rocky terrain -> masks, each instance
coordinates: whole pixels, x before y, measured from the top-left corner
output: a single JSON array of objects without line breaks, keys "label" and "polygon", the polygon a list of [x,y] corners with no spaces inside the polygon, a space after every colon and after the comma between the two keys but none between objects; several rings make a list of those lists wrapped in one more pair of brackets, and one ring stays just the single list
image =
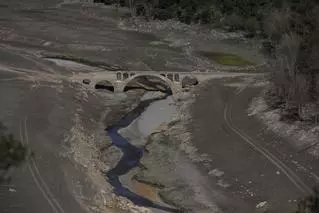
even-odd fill
[{"label": "rocky terrain", "polygon": [[[104,88],[95,89],[95,85],[90,84],[90,79],[77,79],[82,73],[99,72],[112,72],[118,70],[159,70],[218,72],[222,70],[241,71],[259,71],[256,66],[266,64],[259,52],[257,42],[246,40],[239,34],[230,34],[223,31],[202,29],[198,26],[187,26],[174,21],[160,22],[147,22],[121,18],[123,13],[102,5],[72,1],[42,1],[34,0],[27,3],[13,0],[1,3],[0,36],[1,53],[0,68],[0,118],[14,135],[35,152],[34,158],[23,167],[14,172],[12,186],[1,188],[1,208],[8,212],[93,212],[135,213],[140,212],[165,212],[159,209],[138,206],[122,196],[116,196],[105,174],[117,165],[124,154],[112,142],[105,129],[115,124],[126,114],[132,111],[143,100],[163,94],[147,93],[140,89],[119,93],[113,93]],[[295,154],[293,148],[271,143],[276,137],[259,138],[266,132],[263,124],[248,116],[247,109],[253,97],[258,96],[263,84],[255,84],[256,79],[251,77],[240,77],[226,78],[221,74],[207,82],[197,82],[193,79],[188,80],[197,86],[186,89],[177,102],[167,99],[149,106],[136,121],[119,132],[133,145],[144,150],[139,166],[120,178],[122,184],[133,192],[168,207],[179,210],[199,213],[224,212],[234,212],[243,213],[259,211],[266,207],[271,212],[288,212],[295,208],[296,200],[303,195],[318,181],[316,161],[311,162],[305,153]],[[210,50],[238,54],[253,61],[256,67],[244,68],[221,66],[197,53]],[[298,169],[292,161],[302,166],[308,163],[312,168]],[[130,87],[140,87],[146,83],[144,79]],[[276,152],[276,145],[285,150],[286,155]],[[243,131],[252,138],[248,140]]]}]

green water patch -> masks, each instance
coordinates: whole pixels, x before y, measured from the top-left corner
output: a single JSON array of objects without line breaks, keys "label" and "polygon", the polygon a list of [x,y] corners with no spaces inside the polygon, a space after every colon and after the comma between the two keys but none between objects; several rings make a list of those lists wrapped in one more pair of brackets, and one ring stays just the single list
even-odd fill
[{"label": "green water patch", "polygon": [[216,62],[217,63],[222,65],[233,66],[247,66],[254,65],[254,63],[243,58],[237,55],[229,53],[217,52],[201,51],[197,53],[201,54],[200,55],[205,57]]}]

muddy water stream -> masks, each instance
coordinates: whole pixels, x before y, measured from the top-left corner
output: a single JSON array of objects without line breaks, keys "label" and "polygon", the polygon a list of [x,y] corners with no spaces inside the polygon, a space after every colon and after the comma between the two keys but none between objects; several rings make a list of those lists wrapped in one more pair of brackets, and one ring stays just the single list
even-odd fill
[{"label": "muddy water stream", "polygon": [[[122,151],[123,155],[117,165],[107,173],[107,175],[109,182],[114,188],[115,195],[126,197],[136,205],[158,209],[170,212],[179,212],[179,210],[170,207],[157,200],[157,195],[156,190],[141,183],[133,182],[132,183],[134,191],[123,186],[120,180],[120,176],[127,174],[131,170],[139,165],[139,161],[143,154],[143,149],[136,147],[123,137],[123,132],[127,135],[138,135],[142,138],[146,137],[154,131],[163,123],[168,123],[175,112],[176,114],[176,109],[173,103],[172,97],[168,95],[160,98],[155,98],[149,97],[150,93],[146,93],[141,100],[140,104],[132,111],[126,115],[115,125],[107,129],[107,133],[112,140],[112,145],[116,146]],[[136,144],[135,140],[134,144]]]}]

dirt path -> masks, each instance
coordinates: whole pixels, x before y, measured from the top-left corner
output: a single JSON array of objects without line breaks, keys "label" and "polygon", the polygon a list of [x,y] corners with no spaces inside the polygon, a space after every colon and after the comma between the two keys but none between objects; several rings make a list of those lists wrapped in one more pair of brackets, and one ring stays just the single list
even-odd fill
[{"label": "dirt path", "polygon": [[[203,88],[198,91],[196,100],[191,110],[193,121],[189,124],[189,128],[192,129],[194,145],[199,149],[200,153],[207,153],[212,160],[212,164],[202,169],[211,175],[211,180],[214,185],[220,185],[224,188],[224,192],[237,201],[238,206],[234,207],[239,212],[253,212],[256,205],[263,201],[267,201],[271,205],[268,212],[292,212],[295,208],[295,201],[299,198],[311,192],[311,188],[316,184],[316,180],[298,169],[292,162],[294,160],[316,164],[316,162],[312,161],[310,156],[297,156],[293,148],[285,149],[283,153],[278,150],[274,141],[274,136],[270,137],[265,128],[257,119],[249,117],[247,111],[250,101],[260,90],[260,88],[252,88],[247,86],[243,79],[228,79],[220,82],[212,81]],[[233,212],[232,208],[228,206],[224,208],[226,212]],[[228,183],[222,186],[220,182]],[[290,146],[288,143],[284,146]],[[280,140],[277,136],[276,140]]]},{"label": "dirt path", "polygon": [[[233,101],[228,103],[227,103],[224,110],[224,120],[229,129],[230,129],[235,133],[244,141],[248,144],[257,152],[261,155],[268,159],[271,163],[275,165],[278,169],[280,171],[285,175],[286,175],[289,180],[301,191],[306,194],[309,193],[309,195],[312,191],[310,187],[305,182],[299,178],[299,176],[282,161],[274,155],[271,151],[264,147],[257,141],[256,141],[246,134],[239,126],[239,124],[235,125],[233,119],[232,113]],[[234,95],[239,97],[240,93],[244,93],[244,90],[241,90]]]}]

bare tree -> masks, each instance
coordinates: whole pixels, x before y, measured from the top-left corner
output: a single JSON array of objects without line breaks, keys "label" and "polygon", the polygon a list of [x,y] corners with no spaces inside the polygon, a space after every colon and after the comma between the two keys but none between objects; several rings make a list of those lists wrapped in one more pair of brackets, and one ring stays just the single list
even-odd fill
[{"label": "bare tree", "polygon": [[128,0],[128,3],[130,11],[131,16],[134,17],[136,16],[136,7],[135,0]]},{"label": "bare tree", "polygon": [[271,81],[273,85],[272,91],[279,105],[299,117],[303,108],[310,103],[314,104],[318,101],[317,80],[318,69],[317,65],[319,60],[318,54],[319,48],[319,19],[317,13],[318,9],[316,7],[303,9],[302,12],[290,9],[286,4],[284,7],[273,11],[265,18],[264,28],[270,39],[274,41],[276,45],[276,59],[273,63],[273,72],[271,77]]},{"label": "bare tree", "polygon": [[295,213],[315,213],[319,212],[319,190],[315,188],[313,190],[313,194],[299,201],[298,206],[298,211]]}]

